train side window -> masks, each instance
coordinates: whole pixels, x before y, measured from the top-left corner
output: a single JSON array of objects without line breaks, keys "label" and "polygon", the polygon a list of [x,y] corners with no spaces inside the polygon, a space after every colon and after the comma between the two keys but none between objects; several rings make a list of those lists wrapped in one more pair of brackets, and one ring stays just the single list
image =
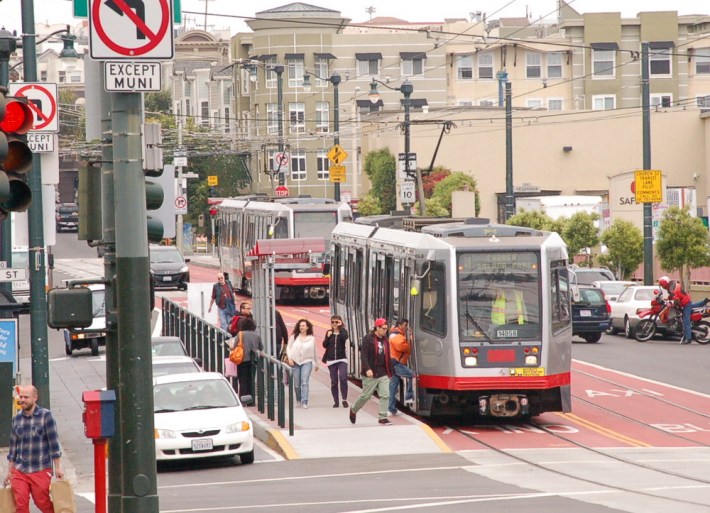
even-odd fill
[{"label": "train side window", "polygon": [[420,317],[420,325],[424,330],[432,332],[442,336],[446,334],[446,329],[445,300],[446,296],[445,275],[445,268],[443,264],[435,262],[431,266],[431,270],[427,274],[422,281],[421,294]]},{"label": "train side window", "polygon": [[553,332],[557,332],[569,326],[571,320],[570,313],[570,287],[569,274],[564,261],[551,262],[550,279],[550,298]]}]

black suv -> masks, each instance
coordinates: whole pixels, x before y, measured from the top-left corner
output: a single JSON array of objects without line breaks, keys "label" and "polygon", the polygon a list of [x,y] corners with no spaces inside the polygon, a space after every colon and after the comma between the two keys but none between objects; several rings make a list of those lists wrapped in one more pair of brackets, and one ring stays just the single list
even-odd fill
[{"label": "black suv", "polygon": [[187,284],[190,280],[189,269],[187,265],[190,259],[185,259],[177,247],[173,246],[150,246],[150,269],[151,275],[155,288],[166,288],[173,287],[178,289],[187,290]]},{"label": "black suv", "polygon": [[578,286],[578,300],[572,302],[572,317],[573,335],[577,335],[584,339],[590,343],[595,343],[599,341],[603,332],[608,329],[610,321],[610,310],[603,292],[601,289],[589,286]]},{"label": "black suv", "polygon": [[74,203],[64,203],[57,206],[56,211],[56,232],[67,231],[78,231],[78,226],[79,212],[78,205]]}]

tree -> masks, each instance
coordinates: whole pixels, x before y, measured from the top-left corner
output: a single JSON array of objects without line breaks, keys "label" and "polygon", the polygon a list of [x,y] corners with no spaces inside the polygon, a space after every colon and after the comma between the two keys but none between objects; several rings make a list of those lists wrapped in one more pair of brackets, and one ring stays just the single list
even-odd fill
[{"label": "tree", "polygon": [[453,172],[437,184],[432,195],[432,199],[435,199],[441,206],[445,208],[449,216],[451,215],[452,203],[452,196],[454,191],[475,191],[474,207],[475,215],[478,216],[480,212],[480,199],[476,181],[473,177],[462,172]]},{"label": "tree", "polygon": [[369,193],[359,200],[357,207],[358,213],[360,216],[364,216],[377,215],[382,213],[382,207],[378,198]]},{"label": "tree", "polygon": [[396,190],[395,186],[396,178],[396,163],[394,155],[390,152],[388,148],[383,148],[378,150],[368,153],[365,159],[365,171],[369,178],[372,191],[376,191],[378,202],[379,200],[380,210],[377,214],[389,213],[391,211],[396,209]]},{"label": "tree", "polygon": [[[599,215],[595,213],[591,214],[584,212],[577,212],[571,216],[565,225],[561,235],[568,247],[570,257],[577,254],[584,248],[590,249],[599,244],[598,229],[593,222],[599,219]],[[591,251],[587,251],[587,265],[591,267]]]},{"label": "tree", "polygon": [[660,223],[656,243],[656,251],[660,260],[661,268],[667,271],[680,270],[682,281],[687,288],[690,284],[690,269],[710,265],[710,247],[708,243],[708,231],[703,225],[701,219],[690,216],[688,207],[681,209],[677,207],[671,207],[664,213]]},{"label": "tree", "polygon": [[169,114],[172,109],[172,96],[169,90],[165,89],[158,92],[152,92],[145,95],[144,108],[146,114],[152,114],[156,113],[165,114]]},{"label": "tree", "polygon": [[431,198],[435,188],[438,183],[442,180],[450,176],[451,172],[450,170],[446,169],[441,166],[438,166],[432,170],[432,172],[422,177],[422,181],[425,199]]},{"label": "tree", "polygon": [[70,89],[61,88],[58,93],[59,115],[59,147],[63,148],[77,140],[85,140],[85,111],[83,106],[76,106],[77,94]]},{"label": "tree", "polygon": [[615,271],[619,279],[628,279],[638,268],[643,261],[643,236],[640,230],[632,222],[616,218],[609,228],[601,235],[600,240],[608,249],[608,253],[599,257],[600,264],[606,266]]},{"label": "tree", "polygon": [[520,212],[510,217],[506,223],[509,225],[525,227],[546,231],[558,231],[553,229],[553,228],[557,227],[556,222],[548,215],[542,211],[539,210],[527,211],[522,208]]}]

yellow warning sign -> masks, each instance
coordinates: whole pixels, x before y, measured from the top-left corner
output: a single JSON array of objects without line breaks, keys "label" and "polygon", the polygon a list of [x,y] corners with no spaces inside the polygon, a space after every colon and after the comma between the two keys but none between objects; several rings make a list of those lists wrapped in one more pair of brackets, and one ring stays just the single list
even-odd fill
[{"label": "yellow warning sign", "polygon": [[349,155],[341,146],[336,144],[328,153],[327,155],[330,161],[334,164],[338,165],[346,159]]},{"label": "yellow warning sign", "polygon": [[208,186],[212,187],[213,186],[218,186],[218,176],[216,175],[208,175]]},{"label": "yellow warning sign", "polygon": [[345,166],[334,165],[329,168],[329,172],[330,182],[337,183],[341,183],[346,181],[346,170]]},{"label": "yellow warning sign", "polygon": [[658,203],[662,202],[662,172],[659,170],[640,170],[635,172],[635,179],[634,186],[636,203]]}]

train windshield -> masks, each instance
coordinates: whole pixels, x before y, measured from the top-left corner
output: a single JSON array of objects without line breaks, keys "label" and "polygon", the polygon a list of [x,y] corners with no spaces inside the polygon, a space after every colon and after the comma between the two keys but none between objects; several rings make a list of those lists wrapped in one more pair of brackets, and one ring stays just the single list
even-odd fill
[{"label": "train windshield", "polygon": [[330,235],[337,223],[337,213],[334,209],[333,211],[311,212],[294,212],[294,238],[317,237],[323,237],[326,241],[326,245],[330,240]]},{"label": "train windshield", "polygon": [[473,253],[463,253],[458,256],[458,278],[459,324],[461,340],[499,342],[522,339],[539,339],[541,335],[540,310],[540,273],[539,254],[532,252],[519,252]]}]

